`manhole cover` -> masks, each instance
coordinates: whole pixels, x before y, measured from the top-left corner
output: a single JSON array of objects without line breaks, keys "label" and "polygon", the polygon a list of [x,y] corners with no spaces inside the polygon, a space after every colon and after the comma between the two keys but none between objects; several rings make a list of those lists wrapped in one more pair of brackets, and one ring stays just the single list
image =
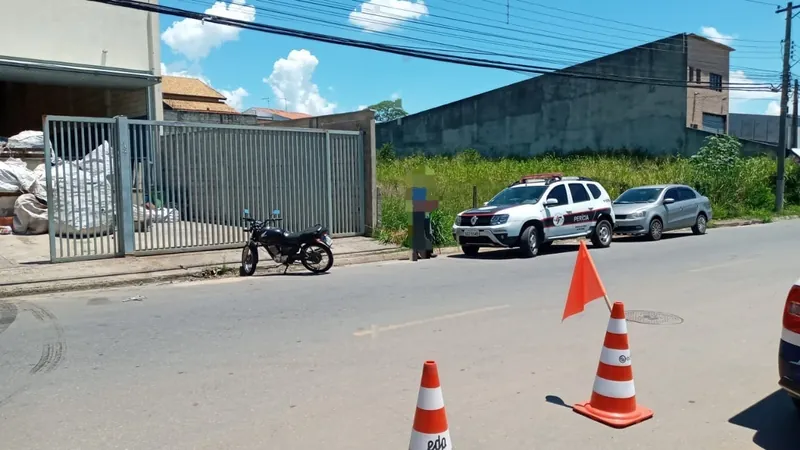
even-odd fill
[{"label": "manhole cover", "polygon": [[676,315],[668,313],[654,311],[640,310],[630,310],[626,311],[626,321],[649,325],[662,325],[681,324],[684,320],[680,317]]}]

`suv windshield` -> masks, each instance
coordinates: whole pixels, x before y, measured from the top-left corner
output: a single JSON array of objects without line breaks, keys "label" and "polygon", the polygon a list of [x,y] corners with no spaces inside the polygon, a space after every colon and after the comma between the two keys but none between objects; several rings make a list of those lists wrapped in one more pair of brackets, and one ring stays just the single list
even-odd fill
[{"label": "suv windshield", "polygon": [[499,193],[486,204],[490,206],[529,204],[533,204],[537,203],[546,190],[546,186],[535,185],[537,186],[520,186],[507,188]]},{"label": "suv windshield", "polygon": [[663,188],[635,188],[628,190],[618,197],[613,203],[618,204],[645,203],[651,203],[656,201],[663,190]]}]

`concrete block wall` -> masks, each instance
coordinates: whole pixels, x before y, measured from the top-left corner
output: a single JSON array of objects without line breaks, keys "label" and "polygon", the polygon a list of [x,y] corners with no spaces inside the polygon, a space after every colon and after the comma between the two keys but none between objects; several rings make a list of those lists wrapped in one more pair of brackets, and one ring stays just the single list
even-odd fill
[{"label": "concrete block wall", "polygon": [[[570,151],[618,149],[645,150],[655,154],[680,153],[684,151],[687,103],[685,87],[617,82],[547,74],[376,126],[376,147],[391,142],[400,156],[419,151],[429,154],[447,154],[470,147],[489,157],[516,156],[531,156],[550,151],[572,152]],[[675,51],[675,42],[684,38],[678,35],[571,67],[569,71],[590,76],[675,80],[679,84],[686,82],[686,53]]]},{"label": "concrete block wall", "polygon": [[257,125],[257,121],[256,116],[239,114],[226,114],[206,112],[178,111],[165,109],[163,112],[164,120],[178,122],[204,123],[211,124],[240,125],[253,126]]}]

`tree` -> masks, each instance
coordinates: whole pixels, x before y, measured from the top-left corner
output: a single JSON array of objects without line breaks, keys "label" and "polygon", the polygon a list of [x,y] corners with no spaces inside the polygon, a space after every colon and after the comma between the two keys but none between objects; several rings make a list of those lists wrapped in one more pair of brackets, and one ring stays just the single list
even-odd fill
[{"label": "tree", "polygon": [[375,111],[375,119],[378,123],[391,121],[409,115],[402,107],[402,99],[399,98],[395,100],[386,100],[370,106],[368,108]]}]

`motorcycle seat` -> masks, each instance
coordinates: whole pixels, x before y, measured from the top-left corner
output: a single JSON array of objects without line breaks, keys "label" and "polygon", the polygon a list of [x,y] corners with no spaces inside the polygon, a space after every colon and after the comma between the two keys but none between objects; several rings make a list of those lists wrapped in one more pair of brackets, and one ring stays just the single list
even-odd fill
[{"label": "motorcycle seat", "polygon": [[299,232],[292,232],[285,235],[287,239],[299,241],[313,237],[321,231],[323,227],[320,225],[316,225],[313,227],[311,227]]}]

